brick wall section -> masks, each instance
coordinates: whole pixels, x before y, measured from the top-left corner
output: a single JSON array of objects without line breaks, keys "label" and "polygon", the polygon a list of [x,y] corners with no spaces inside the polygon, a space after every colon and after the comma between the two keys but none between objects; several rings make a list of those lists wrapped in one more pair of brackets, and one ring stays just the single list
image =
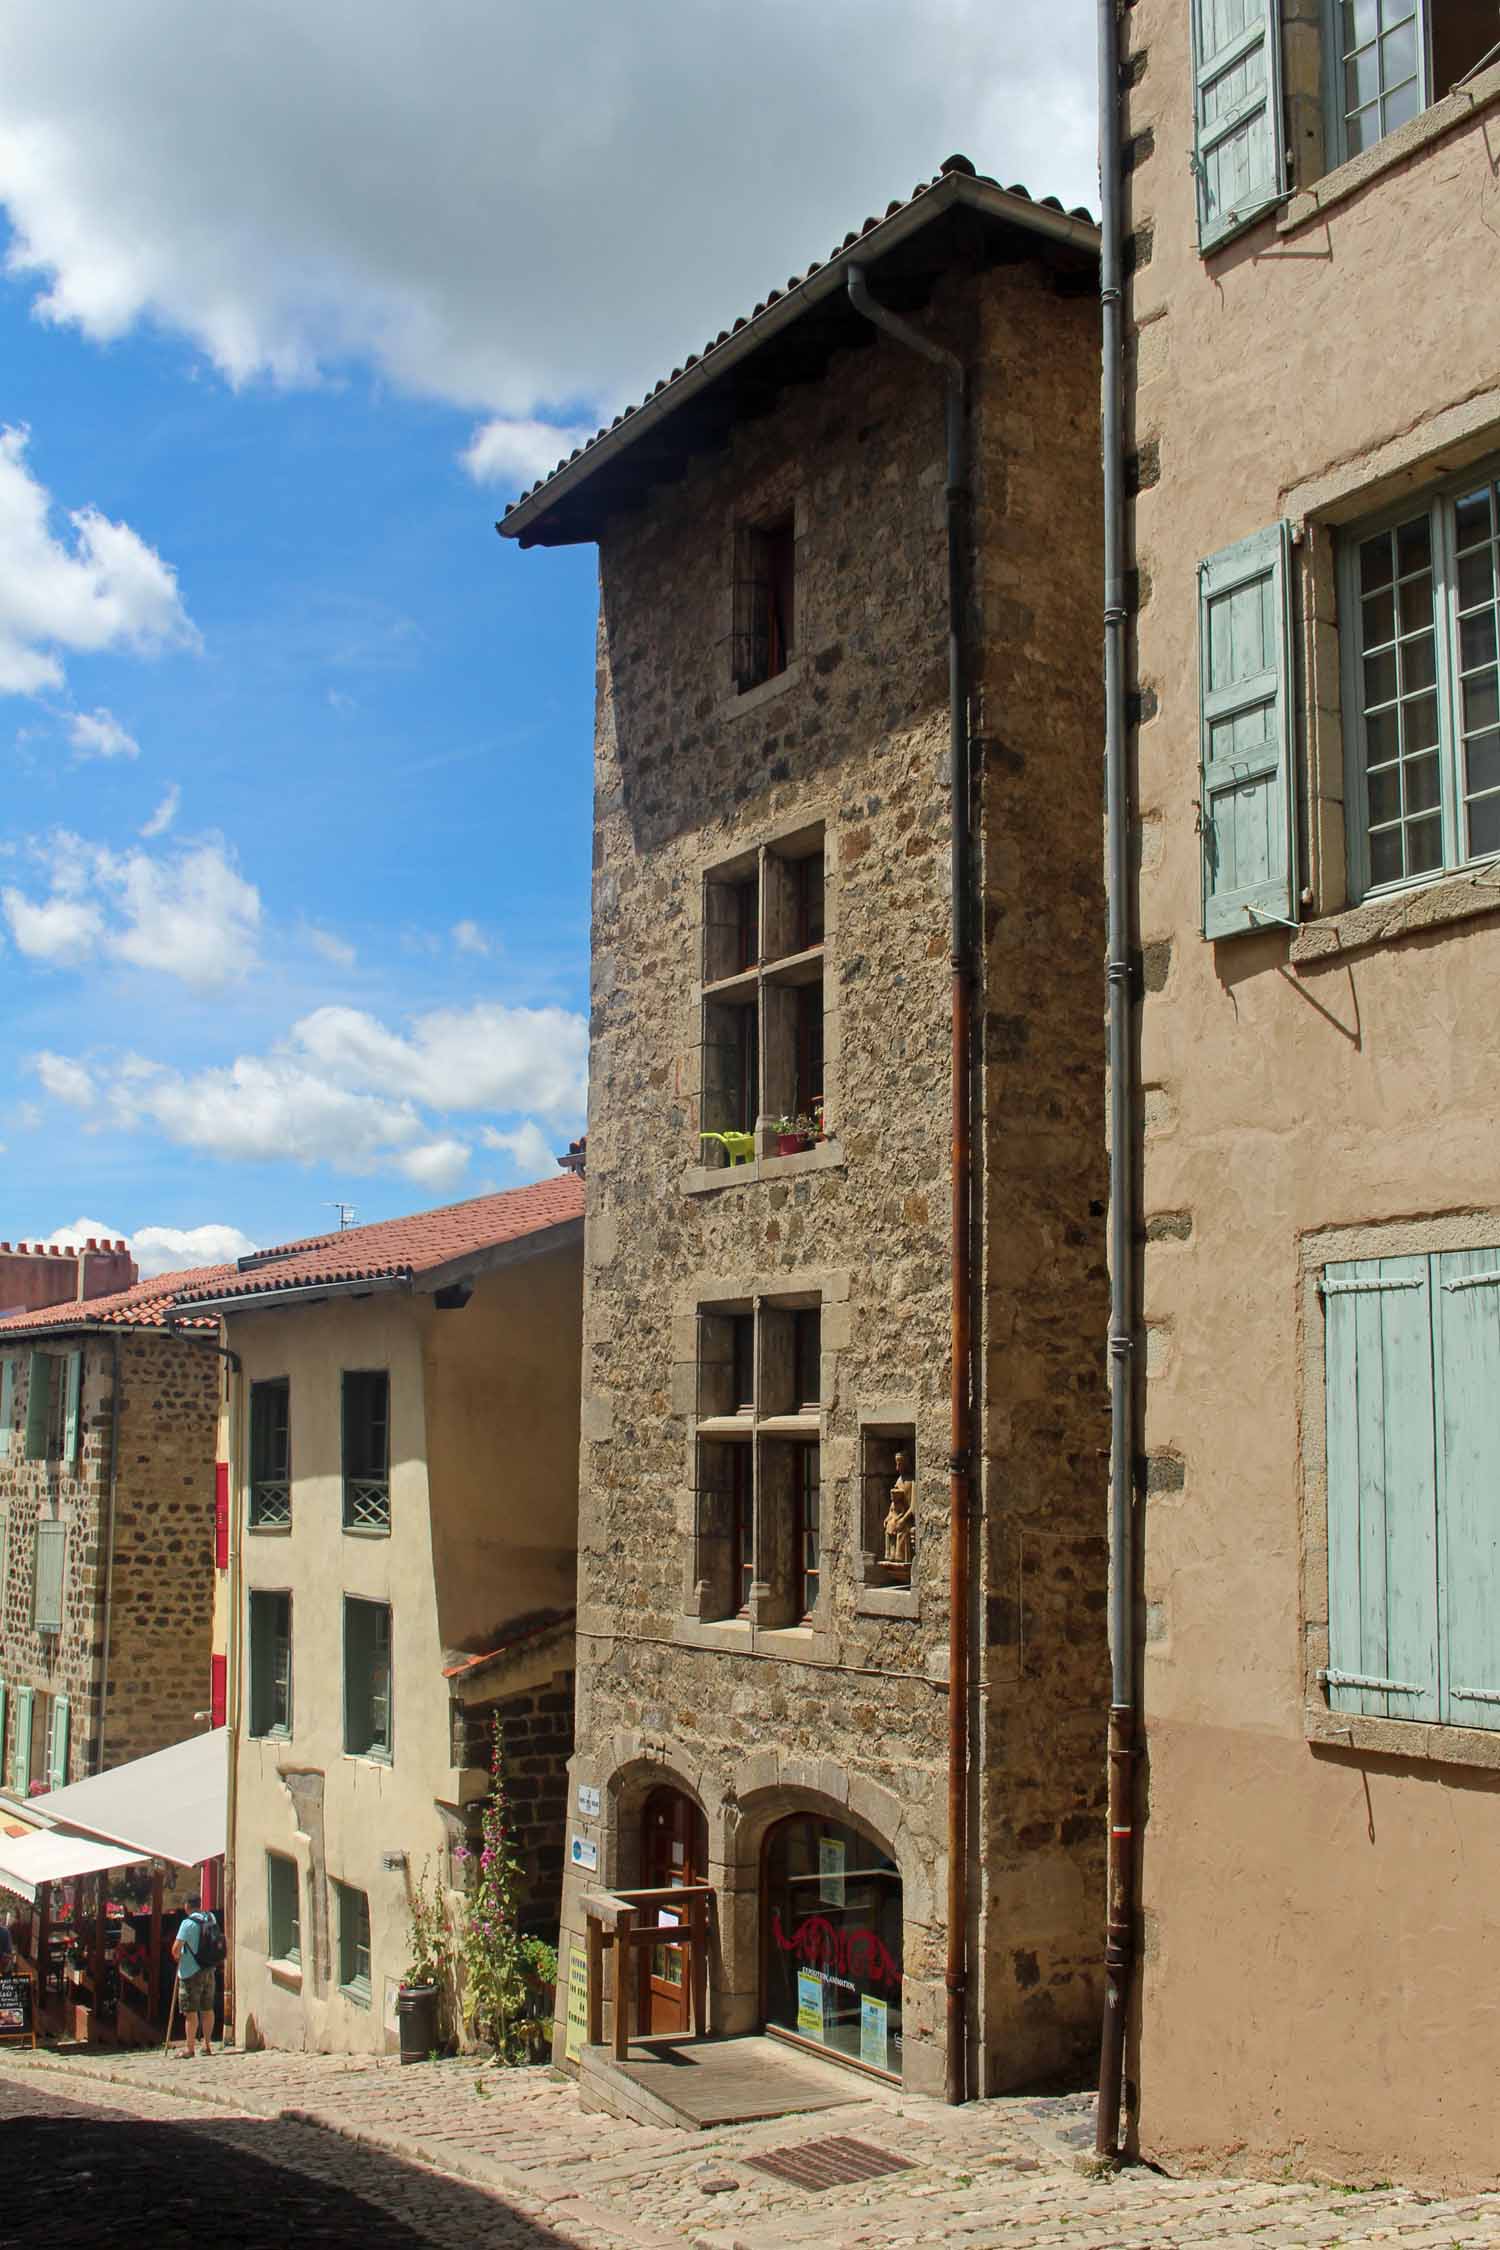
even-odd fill
[{"label": "brick wall section", "polygon": [[[207,1708],[213,1588],[213,1486],[219,1361],[201,1348],[149,1331],[119,1336],[121,1383],[120,1462],[115,1504],[116,1548],[104,1763],[111,1767],[183,1739],[195,1731],[194,1711]],[[10,1782],[17,1686],[69,1698],[69,1781],[98,1770],[115,1338],[36,1338],[17,1354],[15,1416],[9,1451],[0,1462],[0,1507],[8,1521],[4,1578],[0,1593],[0,1674],[8,1688],[3,1780]],[[24,1454],[31,1351],[83,1349],[82,1440],[76,1464],[27,1461]],[[32,1624],[34,1547],[38,1519],[54,1516],[66,1525],[62,1633],[39,1635]]]},{"label": "brick wall section", "polygon": [[[602,540],[580,1577],[579,1749],[608,1791],[627,1747],[704,1802],[725,1934],[718,2021],[752,2020],[758,1839],[823,1774],[825,1800],[886,1805],[906,1885],[906,2071],[909,2084],[940,2081],[946,1768],[949,1000],[948,801],[942,394],[933,371],[884,341],[845,356]],[[983,540],[994,552],[975,591],[985,643],[1007,650],[984,668],[986,881],[995,887],[982,1020],[997,1229],[986,1271],[992,1370],[1008,1369],[984,1433],[992,1520],[983,1590],[1009,1599],[1024,1564],[1026,1631],[976,1749],[991,1778],[974,1859],[997,1853],[985,1903],[1032,1965],[983,2001],[993,2023],[981,2073],[999,2085],[1055,2067],[1091,2036],[1100,1913],[1096,1831],[1105,1702],[1102,1548],[1074,1535],[1103,1524],[1101,1224],[1100,1050],[1098,749],[1097,636],[1097,342],[1092,309],[1058,300],[1038,265],[946,281],[925,318],[972,361],[983,345],[997,361],[976,402]],[[683,1644],[691,1542],[692,1305],[726,1283],[824,1292],[823,1594],[805,1662]],[[837,1160],[707,1194],[683,1192],[696,1153],[702,872],[776,830],[827,821],[827,1104]],[[726,642],[732,525],[797,509],[797,678],[736,709]],[[912,1615],[874,1614],[856,1571],[859,1416],[898,1399],[917,1428],[918,1539]],[[630,1777],[618,1789],[609,1882],[634,1879]]]},{"label": "brick wall section", "polygon": [[568,1765],[574,1748],[575,1672],[558,1672],[549,1683],[484,1704],[459,1707],[456,1716],[461,1753],[457,1761],[465,1767],[488,1770],[496,1718],[501,1724],[504,1783],[512,1833],[521,1861],[523,1880],[520,1920],[524,1931],[555,1940],[568,1824]]}]

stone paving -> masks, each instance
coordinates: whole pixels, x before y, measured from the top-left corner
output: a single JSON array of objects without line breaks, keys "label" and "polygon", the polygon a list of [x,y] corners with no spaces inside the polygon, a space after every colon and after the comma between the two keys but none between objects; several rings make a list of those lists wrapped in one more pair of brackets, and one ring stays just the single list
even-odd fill
[{"label": "stone paving", "polygon": [[[1086,2174],[1087,2100],[1001,2100],[954,2110],[880,2091],[836,2111],[696,2134],[646,2128],[583,2112],[572,2082],[546,2068],[505,2073],[465,2058],[403,2068],[393,2059],[226,2052],[191,2064],[156,2053],[9,2052],[0,2057],[0,2108],[22,2091],[101,2107],[117,2116],[209,2126],[213,2141],[364,2196],[388,2215],[393,2232],[366,2231],[365,2242],[517,2245],[518,2250],[789,2250],[815,2242],[836,2250],[931,2244],[1002,2250],[1232,2250],[1344,2250],[1389,2243],[1406,2250],[1461,2250],[1500,2244],[1500,2194],[1435,2197],[1399,2187],[1354,2192],[1323,2186],[1199,2178],[1168,2180],[1143,2168],[1097,2179]],[[747,2167],[754,2151],[819,2139],[837,2131],[905,2156],[915,2169],[814,2193]],[[459,2183],[486,2193],[453,2213],[441,2201]]]}]

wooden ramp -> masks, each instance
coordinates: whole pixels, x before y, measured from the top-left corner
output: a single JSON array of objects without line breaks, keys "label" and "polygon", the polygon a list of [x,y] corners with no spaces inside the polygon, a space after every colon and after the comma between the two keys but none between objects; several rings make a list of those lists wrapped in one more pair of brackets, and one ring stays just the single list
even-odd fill
[{"label": "wooden ramp", "polygon": [[719,2039],[676,2036],[632,2040],[627,2060],[617,2062],[609,2045],[585,2046],[580,2056],[579,2083],[582,2106],[651,2125],[702,2131],[720,2125],[773,2119],[869,2100],[868,2081],[765,2036]]}]

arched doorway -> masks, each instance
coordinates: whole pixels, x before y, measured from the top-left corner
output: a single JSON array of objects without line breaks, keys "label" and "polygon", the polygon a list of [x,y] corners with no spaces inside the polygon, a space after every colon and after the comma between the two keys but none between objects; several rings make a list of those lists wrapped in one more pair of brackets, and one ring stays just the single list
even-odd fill
[{"label": "arched doorway", "polygon": [[[663,1785],[652,1790],[643,1804],[641,1820],[640,1887],[659,1889],[707,1881],[707,1822],[701,1810],[683,1791]],[[664,1942],[642,1950],[638,2021],[645,2035],[685,2032],[691,2028],[687,1954],[680,1945]],[[661,1910],[663,1930],[678,1919],[668,1910]]]},{"label": "arched doorway", "polygon": [[777,1824],[766,1836],[763,1860],[763,1990],[766,2027],[896,2079],[901,2077],[903,1900],[900,1875],[893,1859],[864,1833],[839,1820],[814,1813],[799,1813]]}]

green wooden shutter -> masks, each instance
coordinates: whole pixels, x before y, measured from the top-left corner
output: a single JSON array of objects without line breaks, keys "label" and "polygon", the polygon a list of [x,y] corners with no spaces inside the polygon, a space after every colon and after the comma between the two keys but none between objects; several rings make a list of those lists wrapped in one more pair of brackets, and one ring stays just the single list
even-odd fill
[{"label": "green wooden shutter", "polygon": [[74,1350],[66,1356],[64,1462],[70,1465],[77,1461],[81,1428],[81,1400],[83,1355],[81,1350]]},{"label": "green wooden shutter", "polygon": [[1427,1257],[1398,1257],[1331,1264],[1324,1275],[1329,1549],[1329,1702],[1333,1709],[1418,1721],[1439,1718],[1437,1488],[1430,1273]]},{"label": "green wooden shutter", "polygon": [[33,1622],[37,1630],[59,1632],[63,1622],[63,1599],[66,1526],[59,1520],[40,1521],[36,1527],[34,1549]]},{"label": "green wooden shutter", "polygon": [[69,1705],[67,1697],[58,1696],[53,1699],[48,1748],[48,1785],[50,1789],[60,1789],[67,1784],[67,1771],[69,1722]]},{"label": "green wooden shutter", "polygon": [[46,1458],[50,1416],[53,1361],[51,1355],[40,1350],[30,1353],[26,1430],[26,1459],[37,1460]]},{"label": "green wooden shutter", "polygon": [[15,1692],[15,1737],[12,1754],[11,1771],[11,1787],[16,1796],[25,1797],[29,1788],[32,1718],[34,1691],[29,1687],[18,1687]]},{"label": "green wooden shutter", "polygon": [[1500,1512],[1495,1501],[1500,1489],[1500,1249],[1445,1253],[1433,1259],[1434,1357],[1437,1399],[1442,1718],[1452,1724],[1500,1731]]},{"label": "green wooden shutter", "polygon": [[7,1702],[7,1687],[4,1680],[0,1678],[0,1779],[9,1771],[5,1761]]},{"label": "green wooden shutter", "polygon": [[1283,521],[1200,563],[1200,814],[1204,935],[1212,940],[1252,933],[1268,921],[1295,921],[1297,892],[1290,603],[1290,527]]},{"label": "green wooden shutter", "polygon": [[1278,0],[1192,0],[1195,124],[1194,170],[1198,186],[1199,246],[1204,252],[1229,238],[1282,198],[1285,192],[1286,161],[1281,88],[1280,15]]},{"label": "green wooden shutter", "polygon": [[6,1356],[0,1366],[0,1459],[8,1456],[11,1449],[11,1438],[14,1415],[16,1364],[14,1357]]}]

